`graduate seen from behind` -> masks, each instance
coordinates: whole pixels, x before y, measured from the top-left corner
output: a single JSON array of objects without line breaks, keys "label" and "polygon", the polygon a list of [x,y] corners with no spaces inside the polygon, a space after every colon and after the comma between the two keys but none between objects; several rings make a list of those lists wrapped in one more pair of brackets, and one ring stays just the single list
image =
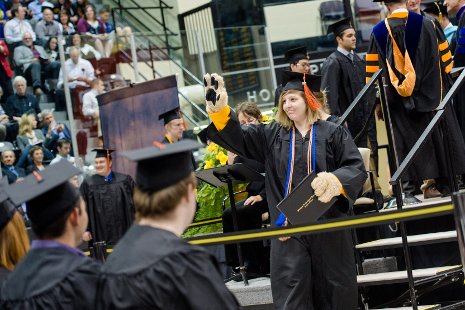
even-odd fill
[{"label": "graduate seen from behind", "polygon": [[[359,151],[345,128],[330,122],[320,120],[317,111],[321,106],[320,100],[325,100],[320,90],[321,76],[288,72],[280,98],[275,122],[266,125],[262,124],[241,126],[236,115],[227,104],[227,94],[222,77],[216,74],[208,74],[204,77],[207,109],[213,123],[209,125],[207,134],[209,139],[232,152],[246,158],[253,159],[265,165],[265,188],[272,226],[288,225],[287,221],[275,206],[311,172],[317,172],[317,177],[310,183],[319,202],[327,203],[336,198],[334,205],[323,215],[322,219],[345,217],[348,211],[350,202],[356,199],[367,176]],[[355,309],[357,305],[357,290],[356,273],[352,239],[350,230],[271,240],[271,285],[274,304],[276,309]]]},{"label": "graduate seen from behind", "polygon": [[94,162],[96,174],[87,177],[81,185],[80,190],[83,197],[87,205],[89,216],[89,224],[88,231],[84,234],[83,239],[87,241],[93,240],[93,243],[104,241],[108,247],[113,247],[129,228],[133,222],[134,216],[134,209],[132,195],[134,186],[134,182],[131,176],[113,171],[111,154],[114,150],[106,149],[93,149],[97,154]]},{"label": "graduate seen from behind", "polygon": [[89,258],[82,252],[75,248],[82,242],[81,237],[87,226],[88,219],[85,204],[78,191],[68,180],[74,176],[80,174],[79,170],[66,161],[62,161],[41,171],[32,174],[25,178],[23,182],[14,184],[5,190],[15,206],[27,201],[27,213],[31,223],[32,229],[38,239],[33,241],[30,250],[10,274],[2,287],[0,299],[0,309],[93,309],[97,290],[96,286],[100,265]]},{"label": "graduate seen from behind", "polygon": [[215,258],[202,248],[190,245],[179,237],[193,220],[196,208],[196,179],[193,173],[191,162],[191,151],[199,148],[201,145],[191,140],[186,140],[174,144],[160,145],[160,148],[152,147],[127,152],[122,155],[137,162],[136,179],[137,185],[134,191],[134,201],[136,213],[136,222],[119,242],[105,263],[99,281],[99,285],[97,309],[213,309],[239,309],[238,303],[232,294],[225,286]]}]

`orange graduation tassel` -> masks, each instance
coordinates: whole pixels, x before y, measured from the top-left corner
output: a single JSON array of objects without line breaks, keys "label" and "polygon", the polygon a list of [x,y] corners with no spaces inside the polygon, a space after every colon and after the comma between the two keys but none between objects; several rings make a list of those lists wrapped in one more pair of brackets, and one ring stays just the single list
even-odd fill
[{"label": "orange graduation tassel", "polygon": [[303,82],[302,82],[304,90],[304,93],[309,106],[310,106],[311,110],[314,111],[318,110],[321,106],[320,102],[318,100],[313,94],[309,88],[306,82],[306,77],[304,72],[303,77]]}]

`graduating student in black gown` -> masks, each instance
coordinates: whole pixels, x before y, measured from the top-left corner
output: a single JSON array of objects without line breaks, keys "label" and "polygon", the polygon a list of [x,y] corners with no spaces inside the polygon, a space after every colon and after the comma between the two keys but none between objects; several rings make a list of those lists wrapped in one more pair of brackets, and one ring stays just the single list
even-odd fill
[{"label": "graduating student in black gown", "polygon": [[[308,55],[307,47],[303,46],[292,48],[286,51],[284,55],[285,59],[289,64],[289,67],[285,70],[289,70],[293,72],[304,73],[310,74],[310,63]],[[281,83],[275,90],[275,97],[274,99],[275,107],[277,107],[279,103],[279,98],[283,87],[286,83]]]},{"label": "graduating student in black gown", "polygon": [[82,242],[81,238],[87,226],[88,219],[85,204],[76,188],[68,182],[69,178],[81,172],[66,161],[62,161],[56,164],[25,178],[23,182],[14,184],[7,189],[7,193],[15,205],[27,201],[28,208],[27,213],[31,221],[33,230],[38,239],[33,241],[30,250],[8,277],[2,288],[0,298],[0,309],[94,309],[97,279],[100,266],[75,248]]},{"label": "graduating student in black gown", "polygon": [[81,185],[80,189],[82,196],[86,202],[89,216],[89,229],[90,235],[86,235],[86,241],[91,239],[95,242],[105,241],[107,245],[111,247],[115,245],[118,241],[130,227],[134,218],[134,209],[132,197],[133,189],[135,184],[131,176],[116,172],[111,169],[112,165],[111,153],[114,150],[96,149],[97,154],[95,161],[96,174],[86,178]]},{"label": "graduating student in black gown", "polygon": [[195,192],[196,180],[192,169],[190,152],[201,145],[191,140],[186,140],[160,148],[151,147],[139,150],[127,152],[123,155],[138,162],[136,177],[137,184],[134,195],[137,224],[133,225],[113,250],[103,268],[99,281],[97,309],[225,309],[239,309],[238,304],[234,296],[225,286],[215,258],[202,248],[190,245],[179,237],[192,220],[196,210]]},{"label": "graduating student in black gown", "polygon": [[[328,28],[328,34],[333,34],[337,44],[337,50],[327,57],[322,66],[322,83],[321,88],[325,90],[331,114],[337,116],[341,116],[347,109],[365,85],[365,70],[366,62],[355,53],[356,43],[356,33],[352,25],[350,18],[346,18],[332,24]],[[349,131],[354,139],[360,135],[356,142],[357,146],[367,148],[369,139],[371,148],[375,157],[375,162],[377,162],[377,142],[376,127],[374,115],[369,116],[375,100],[375,94],[374,89],[366,93],[364,99],[349,116],[347,120],[347,126]],[[365,132],[362,132],[364,125],[368,122]]]},{"label": "graduating student in black gown", "polygon": [[30,242],[27,233],[23,217],[13,204],[9,201],[4,189],[8,186],[8,182],[5,176],[0,182],[0,289],[9,274],[28,251]]},{"label": "graduating student in black gown", "polygon": [[[333,123],[319,120],[316,111],[320,105],[314,95],[320,91],[320,76],[305,75],[308,96],[304,95],[302,80],[304,75],[290,72],[281,95],[275,122],[265,125],[252,125],[241,128],[236,115],[227,105],[227,95],[222,78],[215,74],[205,76],[207,110],[213,122],[208,128],[208,137],[217,144],[241,156],[259,161],[265,165],[266,194],[271,217],[272,226],[282,224],[283,220],[276,206],[290,190],[302,181],[310,171],[318,172],[318,177],[311,183],[320,201],[327,202],[337,196],[337,201],[322,218],[334,218],[346,216],[351,201],[356,199],[367,176],[360,154],[351,137],[346,129]],[[355,309],[357,305],[357,292],[356,273],[352,239],[349,230],[274,240],[271,242],[271,284],[274,304],[276,309]],[[293,149],[294,158],[288,166],[290,149]]]}]

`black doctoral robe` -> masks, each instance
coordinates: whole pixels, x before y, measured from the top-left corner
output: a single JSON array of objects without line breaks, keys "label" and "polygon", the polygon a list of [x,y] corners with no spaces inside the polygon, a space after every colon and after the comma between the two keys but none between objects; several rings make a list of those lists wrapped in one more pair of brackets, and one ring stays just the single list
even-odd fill
[{"label": "black doctoral robe", "polygon": [[112,182],[107,182],[101,175],[94,175],[87,177],[81,185],[80,191],[86,203],[89,217],[89,230],[92,234],[93,242],[105,241],[110,247],[114,246],[129,228],[134,220],[134,207],[132,197],[135,183],[129,175],[113,172]]},{"label": "black doctoral robe", "polygon": [[[410,12],[407,16],[392,14],[388,19],[393,35],[402,53],[408,50],[416,75],[416,80],[412,95],[408,97],[403,97],[399,95],[390,80],[386,63],[386,57],[392,58],[392,45],[389,40],[383,21],[374,27],[367,55],[367,80],[380,66],[383,70],[383,74],[386,79],[388,86],[386,91],[391,119],[397,155],[400,164],[417,141],[435,115],[434,109],[438,106],[450,87],[450,77],[449,73],[453,65],[447,41],[441,29],[437,29],[432,21],[420,15]],[[402,181],[421,182],[426,179],[447,177],[446,159],[444,153],[443,141],[438,128],[426,142],[421,151],[421,156],[417,156],[403,178]],[[445,116],[447,123],[449,141],[452,146],[451,153],[457,175],[465,172],[465,146],[454,112],[449,106],[446,110]]]},{"label": "black doctoral robe", "polygon": [[[336,51],[327,57],[322,66],[322,79],[321,88],[327,92],[327,99],[331,115],[341,116],[347,109],[365,85],[365,61],[360,58],[355,52],[353,62],[346,56],[338,51]],[[348,129],[354,139],[360,134],[356,142],[357,147],[368,147],[367,140],[367,136],[370,140],[370,142],[374,154],[377,155],[377,142],[376,129],[374,115],[369,116],[375,100],[374,89],[366,93],[361,103],[352,111],[347,120]],[[362,134],[363,126],[368,121],[367,128]]]},{"label": "black doctoral robe", "polygon": [[[273,239],[271,246],[271,282],[274,305],[278,309],[355,309],[357,305],[357,289],[355,265],[351,235],[348,231],[335,232],[292,238],[284,242]],[[265,165],[266,196],[271,217],[271,224],[274,225],[279,215],[276,205],[283,199],[290,144],[290,130],[275,122],[265,125],[252,125],[241,128],[235,112],[231,111],[226,127],[219,132],[213,123],[208,128],[208,137],[214,142],[238,155],[259,161]],[[346,216],[350,200],[356,199],[367,176],[359,151],[345,128],[326,121],[317,121],[316,126],[316,173],[326,171],[335,174],[343,186],[347,199],[340,195],[333,207],[321,218],[332,218]],[[296,130],[295,161],[292,183],[293,188],[300,183],[307,174],[307,151],[309,143],[309,133],[303,138]]]},{"label": "black doctoral robe", "polygon": [[100,265],[87,257],[78,255],[64,248],[40,248],[30,250],[9,276],[3,285],[0,298],[0,309],[16,309],[20,310],[37,309],[94,309],[97,287],[97,282]]},{"label": "black doctoral robe", "polygon": [[167,231],[147,226],[134,225],[120,241],[106,261],[99,279],[97,309],[203,309],[207,310],[226,309],[239,309],[237,301],[230,291],[225,287],[215,258],[203,249],[189,244],[172,233]]},{"label": "black doctoral robe", "polygon": [[[198,167],[193,154],[191,151],[191,158],[194,172]],[[164,139],[162,141],[163,144],[171,144],[173,143],[169,140],[168,139],[166,135],[165,135]]]}]

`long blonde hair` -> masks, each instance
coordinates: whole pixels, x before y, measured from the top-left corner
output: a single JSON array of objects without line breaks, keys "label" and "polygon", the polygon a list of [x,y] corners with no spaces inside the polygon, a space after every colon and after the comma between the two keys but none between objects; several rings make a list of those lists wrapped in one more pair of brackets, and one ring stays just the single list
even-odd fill
[{"label": "long blonde hair", "polygon": [[27,252],[29,249],[29,240],[25,226],[23,218],[19,212],[15,212],[15,213],[10,221],[0,232],[0,266],[7,269],[11,271],[15,266]]},{"label": "long blonde hair", "polygon": [[[315,111],[311,110],[306,99],[303,91],[293,90],[289,90],[281,93],[279,100],[278,109],[275,118],[276,122],[282,125],[283,127],[290,128],[294,127],[294,121],[290,120],[283,108],[283,97],[288,94],[296,94],[303,98],[306,104],[306,109],[307,117],[311,124],[315,123],[319,118],[320,120],[319,114]],[[321,106],[327,106],[326,101],[326,97],[324,92],[313,92],[314,95],[318,100],[321,104]]]},{"label": "long blonde hair", "polygon": [[33,122],[35,118],[36,117],[32,114],[23,114],[20,119],[19,124],[19,135],[24,135],[28,133],[32,133],[33,129]]}]

